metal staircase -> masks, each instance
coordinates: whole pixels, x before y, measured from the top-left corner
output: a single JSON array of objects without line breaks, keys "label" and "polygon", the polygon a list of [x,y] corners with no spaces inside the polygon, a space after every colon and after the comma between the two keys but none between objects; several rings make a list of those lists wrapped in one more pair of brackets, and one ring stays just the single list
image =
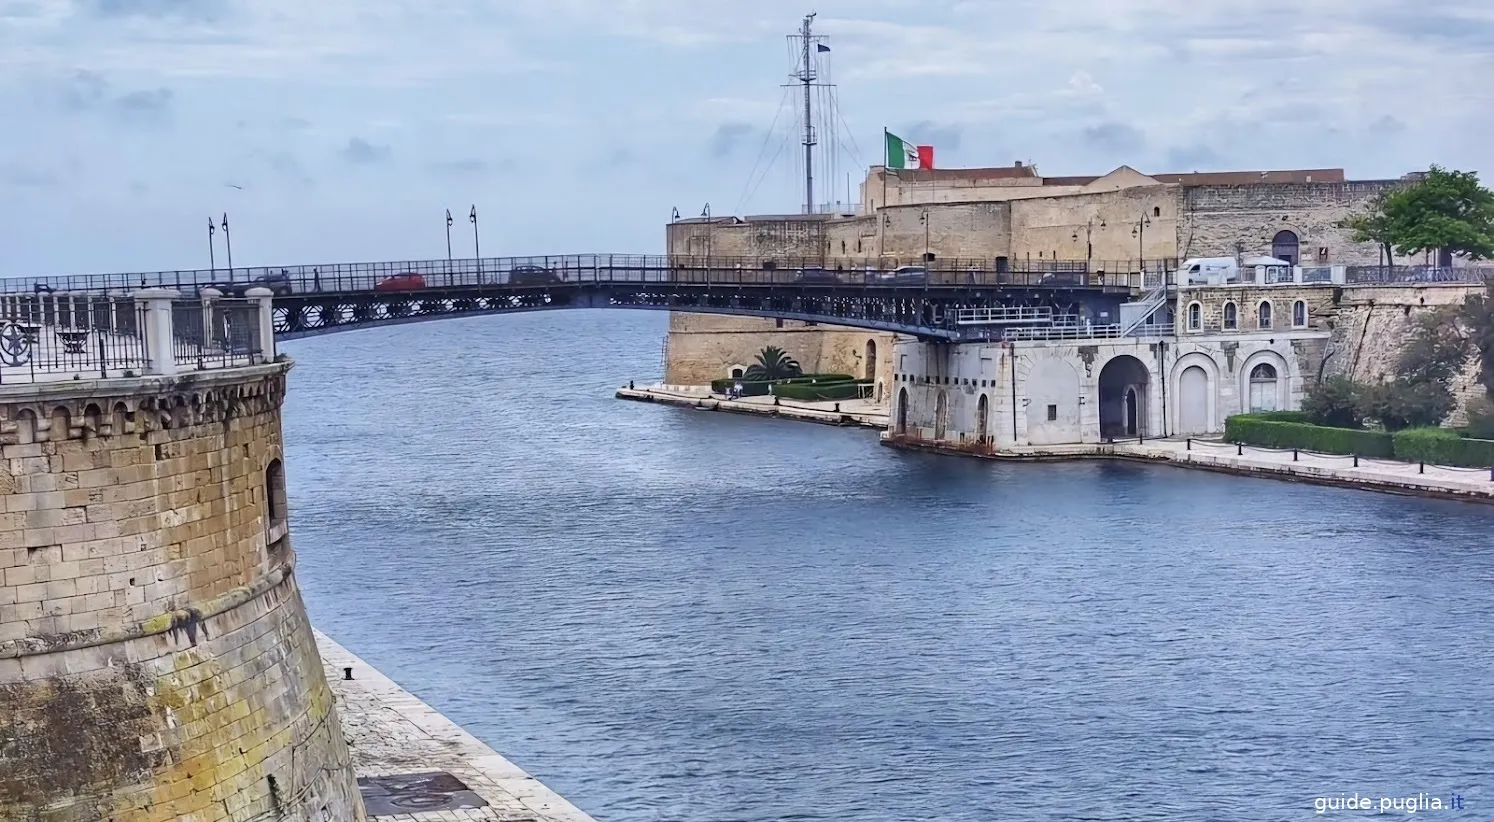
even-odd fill
[{"label": "metal staircase", "polygon": [[1168,302],[1169,290],[1165,283],[1146,293],[1139,302],[1134,302],[1129,305],[1139,305],[1139,312],[1126,324],[1122,328],[1120,336],[1130,336],[1139,328],[1143,326],[1151,326],[1149,321],[1154,313]]}]

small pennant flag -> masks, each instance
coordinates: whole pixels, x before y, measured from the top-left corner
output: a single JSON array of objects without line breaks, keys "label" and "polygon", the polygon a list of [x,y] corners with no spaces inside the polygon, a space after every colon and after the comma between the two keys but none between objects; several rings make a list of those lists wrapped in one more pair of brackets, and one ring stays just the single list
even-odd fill
[{"label": "small pennant flag", "polygon": [[826,53],[831,51],[831,49],[828,45],[822,44],[816,44],[817,53]]}]

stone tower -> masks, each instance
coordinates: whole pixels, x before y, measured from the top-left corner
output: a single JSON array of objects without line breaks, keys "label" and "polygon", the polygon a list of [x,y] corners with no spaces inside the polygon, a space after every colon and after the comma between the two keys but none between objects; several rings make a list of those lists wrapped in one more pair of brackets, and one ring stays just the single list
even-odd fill
[{"label": "stone tower", "polygon": [[22,822],[271,820],[344,822],[365,819],[344,737],[298,588],[287,526],[280,415],[290,363],[275,360],[267,291],[248,299],[184,298],[168,292],[142,292],[131,297],[5,298],[0,310],[0,630],[0,819]]}]

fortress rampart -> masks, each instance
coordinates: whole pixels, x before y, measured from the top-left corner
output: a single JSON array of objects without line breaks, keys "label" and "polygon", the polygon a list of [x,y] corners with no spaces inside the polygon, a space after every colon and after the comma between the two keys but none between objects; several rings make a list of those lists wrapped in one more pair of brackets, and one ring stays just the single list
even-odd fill
[{"label": "fortress rampart", "polygon": [[0,782],[0,818],[22,822],[217,820],[362,820],[364,816],[337,714],[295,579],[285,497],[280,413],[290,363],[281,361],[168,376],[135,376],[0,386]]}]

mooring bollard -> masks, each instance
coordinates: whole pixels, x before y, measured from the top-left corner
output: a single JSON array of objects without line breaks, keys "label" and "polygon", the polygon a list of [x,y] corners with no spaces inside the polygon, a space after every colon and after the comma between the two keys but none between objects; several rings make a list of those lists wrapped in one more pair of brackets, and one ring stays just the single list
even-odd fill
[{"label": "mooring bollard", "polygon": [[1144,444],[1144,435],[1140,434],[1138,436],[1138,444]]},{"label": "mooring bollard", "polygon": [[1243,444],[1237,444],[1237,456],[1243,456]]},{"label": "mooring bollard", "polygon": [[1192,441],[1191,437],[1186,439],[1186,443],[1185,450],[1191,451]]},{"label": "mooring bollard", "polygon": [[1425,464],[1424,462],[1419,462],[1419,469],[1418,474],[1424,474]]},{"label": "mooring bollard", "polygon": [[1353,467],[1359,467],[1359,457],[1356,453],[1353,457]]},{"label": "mooring bollard", "polygon": [[345,681],[349,681],[353,679],[352,672],[353,669],[350,667],[344,667],[343,670],[344,675],[343,678]]},{"label": "mooring bollard", "polygon": [[841,409],[840,408],[840,403],[836,402],[834,406],[834,412],[839,413]]},{"label": "mooring bollard", "polygon": [[1298,461],[1299,454],[1298,449],[1294,448],[1293,451],[1293,460],[1294,462]]}]

